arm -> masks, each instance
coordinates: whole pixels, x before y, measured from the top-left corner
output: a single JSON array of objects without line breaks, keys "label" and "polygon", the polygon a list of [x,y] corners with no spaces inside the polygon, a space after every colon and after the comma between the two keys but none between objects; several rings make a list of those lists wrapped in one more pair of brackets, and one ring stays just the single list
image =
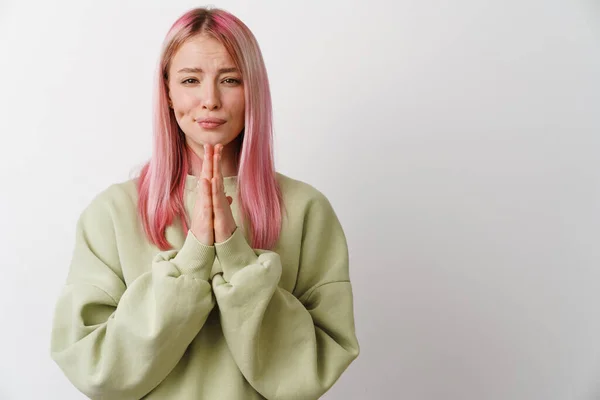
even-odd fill
[{"label": "arm", "polygon": [[77,223],[75,245],[67,282],[57,302],[52,329],[51,352],[52,357],[72,383],[82,392],[92,399],[139,399],[156,387],[173,369],[190,343],[202,327],[215,303],[208,279],[215,255],[214,246],[204,246],[189,232],[181,251],[170,250],[158,253],[153,260],[151,272],[143,273],[127,288],[122,277],[115,232],[109,205],[96,200],[83,212]]},{"label": "arm", "polygon": [[239,368],[251,385],[267,399],[317,399],[330,388],[359,353],[359,346],[355,334],[352,291],[348,270],[348,250],[342,228],[328,201],[322,195],[313,203],[306,220],[301,253],[302,258],[295,295],[277,286],[283,270],[279,255],[275,252],[251,249],[239,228],[226,242],[215,244],[217,256],[223,268],[223,275],[213,277],[213,289],[219,308],[224,335]]}]

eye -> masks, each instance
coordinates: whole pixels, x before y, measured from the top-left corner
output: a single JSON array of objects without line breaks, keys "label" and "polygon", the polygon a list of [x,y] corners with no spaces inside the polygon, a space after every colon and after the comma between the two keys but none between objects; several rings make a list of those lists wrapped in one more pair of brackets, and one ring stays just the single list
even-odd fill
[{"label": "eye", "polygon": [[240,84],[241,82],[240,80],[233,78],[228,78],[223,81],[224,82],[225,82],[229,84]]},{"label": "eye", "polygon": [[189,78],[181,82],[184,84],[185,84],[190,81],[192,81],[199,82],[194,78]]}]

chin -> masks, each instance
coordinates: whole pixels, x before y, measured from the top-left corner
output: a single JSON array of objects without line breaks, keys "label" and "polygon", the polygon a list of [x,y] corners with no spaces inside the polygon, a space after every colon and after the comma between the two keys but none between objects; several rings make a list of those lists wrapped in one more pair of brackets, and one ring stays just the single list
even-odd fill
[{"label": "chin", "polygon": [[186,139],[194,143],[198,146],[203,146],[204,144],[208,144],[215,145],[221,143],[224,147],[235,141],[241,134],[243,130],[242,128],[237,134],[229,132],[225,132],[219,129],[206,130],[196,125],[192,131],[194,133],[190,135],[186,134]]},{"label": "chin", "polygon": [[221,144],[225,146],[232,142],[236,138],[232,138],[229,136],[223,135],[213,131],[211,132],[207,132],[201,135],[199,140],[193,140],[200,145],[209,144],[213,146],[218,145],[216,144]]}]

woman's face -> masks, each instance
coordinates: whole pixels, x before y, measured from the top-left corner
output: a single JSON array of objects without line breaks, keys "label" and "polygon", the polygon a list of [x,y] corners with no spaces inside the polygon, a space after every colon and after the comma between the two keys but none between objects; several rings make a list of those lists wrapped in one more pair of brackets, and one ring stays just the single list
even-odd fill
[{"label": "woman's face", "polygon": [[[240,71],[236,69],[232,59],[222,44],[213,38],[205,35],[198,35],[188,40],[178,49],[171,62],[168,73],[169,78],[168,85],[170,102],[177,121],[186,138],[187,145],[197,154],[203,154],[204,143],[215,145],[219,142],[225,146],[233,141],[241,132],[244,127],[244,113],[245,109],[244,88]],[[215,118],[225,122],[217,126],[201,122],[207,118]]]}]

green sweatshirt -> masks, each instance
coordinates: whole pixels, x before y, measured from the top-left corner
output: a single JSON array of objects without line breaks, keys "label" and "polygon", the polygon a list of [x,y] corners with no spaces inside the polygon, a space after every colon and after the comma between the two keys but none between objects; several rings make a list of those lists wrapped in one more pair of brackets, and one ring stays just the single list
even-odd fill
[{"label": "green sweatshirt", "polygon": [[[328,199],[311,185],[277,173],[286,209],[280,239],[273,251],[251,248],[242,229],[238,228],[227,241],[210,246],[200,243],[189,230],[185,235],[179,221],[166,228],[166,237],[175,249],[161,251],[147,240],[137,214],[136,179],[113,184],[96,196],[80,215],[76,228],[75,244],[66,283],[56,304],[51,341],[51,356],[74,385],[91,399],[165,399],[174,400],[317,399],[330,388],[360,352],[355,329],[347,243],[342,227]],[[186,212],[191,215],[195,200],[196,177],[187,174],[185,197]],[[233,197],[232,211],[239,227],[236,191],[238,177],[225,177],[226,194]]]}]

